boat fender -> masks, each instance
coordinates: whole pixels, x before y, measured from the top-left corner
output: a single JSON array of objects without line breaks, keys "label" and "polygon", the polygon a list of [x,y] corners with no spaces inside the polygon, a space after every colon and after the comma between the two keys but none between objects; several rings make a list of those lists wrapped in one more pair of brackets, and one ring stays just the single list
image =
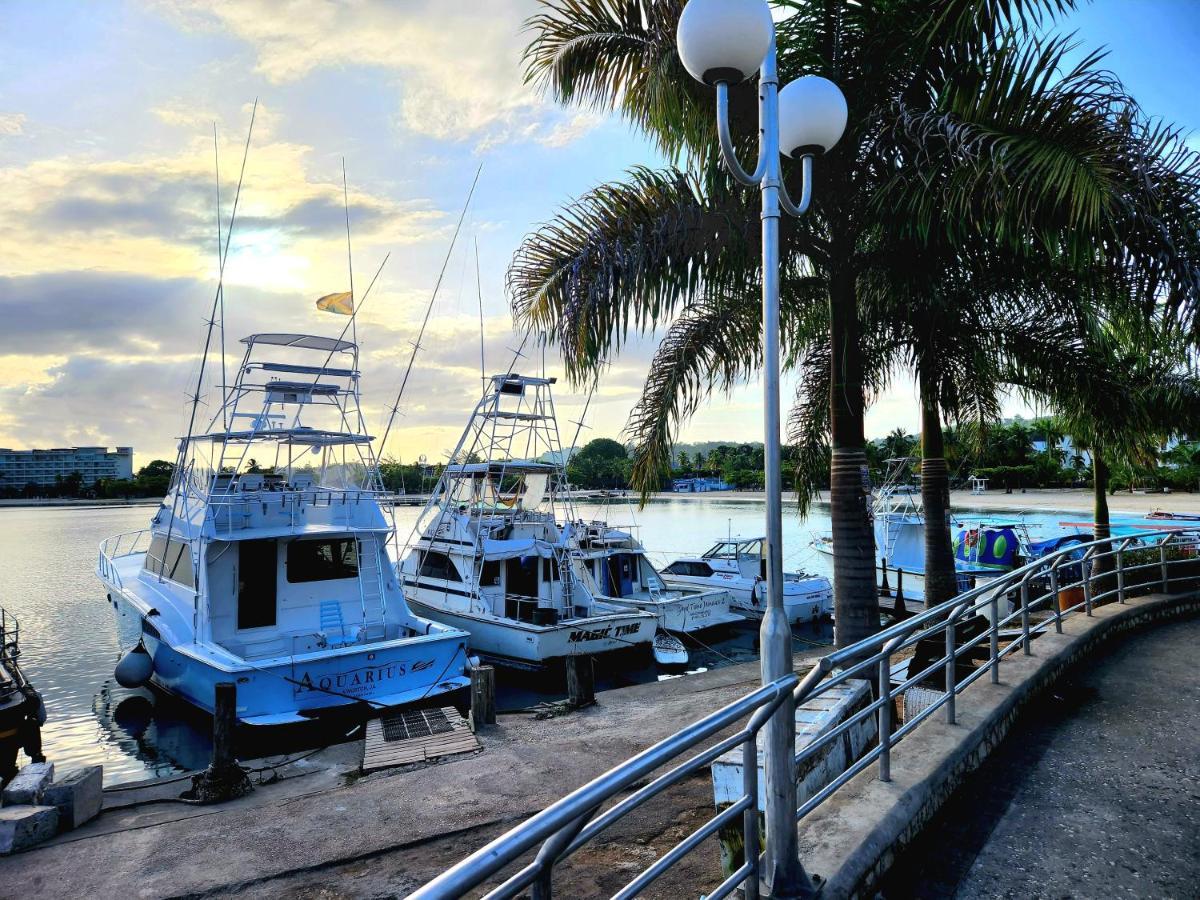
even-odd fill
[{"label": "boat fender", "polygon": [[119,661],[114,671],[115,680],[123,687],[128,688],[140,687],[148,683],[153,672],[154,665],[153,659],[143,644],[139,642],[137,646],[125,653]]}]

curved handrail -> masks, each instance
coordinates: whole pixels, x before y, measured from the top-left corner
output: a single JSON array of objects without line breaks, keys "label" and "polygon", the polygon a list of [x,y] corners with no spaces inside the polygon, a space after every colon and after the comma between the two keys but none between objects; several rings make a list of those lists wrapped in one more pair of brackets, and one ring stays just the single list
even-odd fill
[{"label": "curved handrail", "polygon": [[[1169,589],[1171,563],[1166,554],[1169,543],[1178,540],[1193,550],[1200,546],[1198,527],[1140,532],[1069,545],[956,596],[858,642],[819,658],[802,679],[793,674],[764,686],[687,727],[615,767],[494,840],[409,896],[417,899],[459,897],[540,845],[536,858],[485,896],[513,897],[533,884],[536,896],[546,896],[554,865],[621,817],[737,745],[743,746],[743,794],[639,873],[615,896],[631,896],[718,830],[743,817],[744,862],[708,896],[719,899],[743,886],[747,897],[756,897],[759,871],[756,736],[790,691],[797,702],[815,697],[852,678],[878,679],[874,699],[801,749],[795,758],[798,766],[860,724],[876,718],[879,738],[873,747],[800,805],[795,818],[806,816],[850,780],[877,761],[880,781],[890,780],[890,750],[939,709],[945,709],[947,722],[955,722],[957,694],[989,671],[997,682],[1002,659],[1020,647],[1029,654],[1031,639],[1052,625],[1061,632],[1063,616],[1081,612],[1091,616],[1094,604],[1110,598],[1125,603],[1128,572],[1161,567],[1161,588]],[[893,729],[893,702],[910,688],[935,675],[944,670],[945,691],[940,698]],[[899,685],[892,685],[891,659],[895,654],[941,635],[946,651],[918,673],[908,672]],[[601,812],[601,807],[644,777],[748,716],[747,724],[648,782]],[[987,631],[960,643],[956,625],[968,617],[985,614],[990,622]],[[961,658],[986,645],[988,660],[959,678]],[[1057,600],[1061,591],[1083,586],[1086,600],[1064,611]],[[1130,551],[1159,548],[1158,561],[1129,565]],[[1059,578],[1068,563],[1079,566],[1079,580],[1064,585]],[[1030,612],[1050,600],[1053,615],[1034,624]],[[1100,559],[1115,559],[1112,571],[1095,571]],[[1014,602],[1017,608],[1002,616],[1001,598]],[[1020,635],[1000,630],[1020,619]],[[1104,581],[1115,576],[1116,588],[1106,588]],[[1134,548],[1134,542],[1148,540],[1145,547]]]}]

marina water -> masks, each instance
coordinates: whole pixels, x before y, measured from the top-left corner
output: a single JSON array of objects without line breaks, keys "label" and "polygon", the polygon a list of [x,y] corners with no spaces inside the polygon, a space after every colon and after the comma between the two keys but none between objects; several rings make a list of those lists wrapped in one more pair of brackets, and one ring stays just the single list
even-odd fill
[{"label": "marina water", "polygon": [[[103,764],[107,785],[204,767],[209,760],[209,720],[185,705],[146,689],[128,690],[117,685],[111,673],[119,656],[112,610],[94,573],[99,542],[109,535],[144,527],[154,507],[0,507],[0,603],[21,621],[22,666],[46,701],[49,719],[42,733],[47,754],[63,770],[86,764]],[[729,534],[760,535],[765,506],[761,500],[719,494],[656,498],[643,510],[622,499],[600,505],[576,504],[581,518],[602,518],[618,529],[634,525],[653,562],[660,568],[678,556],[699,553]],[[829,531],[828,508],[817,505],[803,522],[790,504],[784,511],[784,569],[830,575],[828,558],[811,548],[812,537]],[[692,668],[711,668],[756,658],[756,644],[753,626],[705,632],[688,642]],[[526,678],[498,671],[498,706],[509,709],[563,696],[546,690],[543,679]],[[831,641],[827,625],[794,629],[797,648]],[[657,677],[651,664],[645,670],[599,680],[599,689]],[[396,507],[396,527],[403,542],[420,508]],[[1052,525],[1075,514],[1041,511],[1020,517],[1031,525]],[[292,746],[266,744],[242,750],[260,755],[295,750]]]}]

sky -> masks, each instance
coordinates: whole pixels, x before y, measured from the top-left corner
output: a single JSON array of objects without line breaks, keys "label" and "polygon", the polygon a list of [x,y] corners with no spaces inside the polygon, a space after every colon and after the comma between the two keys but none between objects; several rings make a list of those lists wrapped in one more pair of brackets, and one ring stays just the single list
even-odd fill
[{"label": "sky", "polygon": [[[254,100],[258,103],[225,277],[228,343],[257,330],[337,334],[344,321],[314,308],[315,297],[349,287],[341,167],[346,169],[357,293],[389,256],[360,312],[364,401],[372,424],[390,406],[442,264],[445,277],[385,455],[436,459],[453,445],[479,392],[480,295],[487,368],[505,370],[517,345],[504,292],[504,272],[522,238],[553,216],[563,203],[637,165],[662,163],[655,151],[620,120],[589,110],[559,107],[522,82],[523,21],[536,10],[535,0],[491,0],[452,4],[437,0],[134,0],[91,3],[7,0],[0,4],[0,400],[0,446],[134,445],[138,464],[174,454],[175,439],[183,430],[218,274],[215,166],[219,165],[222,220],[228,223]],[[1061,20],[1059,30],[1076,32],[1082,49],[1108,47],[1107,62],[1148,112],[1191,129],[1200,123],[1194,77],[1200,6],[1195,0],[1099,0]],[[613,361],[588,409],[580,439],[620,435],[641,388],[655,339],[635,340]],[[680,434],[683,441],[762,440],[760,386],[752,383],[713,397]],[[915,391],[903,378],[868,412],[868,437],[918,426]],[[556,396],[565,441],[573,437],[585,398],[564,383]],[[555,356],[534,351],[516,368],[562,375]],[[481,165],[480,180],[455,248],[446,255],[468,188]]]}]

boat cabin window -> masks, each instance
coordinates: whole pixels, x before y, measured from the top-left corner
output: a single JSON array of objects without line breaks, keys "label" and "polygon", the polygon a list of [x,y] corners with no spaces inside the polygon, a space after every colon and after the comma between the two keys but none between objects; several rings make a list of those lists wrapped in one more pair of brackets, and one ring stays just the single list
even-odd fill
[{"label": "boat cabin window", "polygon": [[358,551],[357,540],[352,537],[314,540],[297,540],[289,543],[287,549],[287,579],[289,583],[297,583],[354,578],[358,576]]},{"label": "boat cabin window", "polygon": [[154,535],[146,555],[144,565],[145,570],[190,588],[195,588],[195,583],[191,553],[187,542],[174,540],[168,542],[164,536]]},{"label": "boat cabin window", "polygon": [[558,560],[554,558],[544,558],[542,561],[542,578],[543,582],[550,583],[557,581],[559,578],[559,567]]},{"label": "boat cabin window", "polygon": [[666,567],[665,572],[679,576],[696,577],[709,577],[714,573],[709,565],[705,563],[690,561],[678,560]]},{"label": "boat cabin window", "polygon": [[497,586],[501,585],[501,565],[499,561],[486,561],[483,565],[480,579],[480,583],[482,587]]},{"label": "boat cabin window", "polygon": [[445,554],[434,552],[426,552],[422,555],[419,573],[421,576],[453,581],[462,581],[452,561]]}]

